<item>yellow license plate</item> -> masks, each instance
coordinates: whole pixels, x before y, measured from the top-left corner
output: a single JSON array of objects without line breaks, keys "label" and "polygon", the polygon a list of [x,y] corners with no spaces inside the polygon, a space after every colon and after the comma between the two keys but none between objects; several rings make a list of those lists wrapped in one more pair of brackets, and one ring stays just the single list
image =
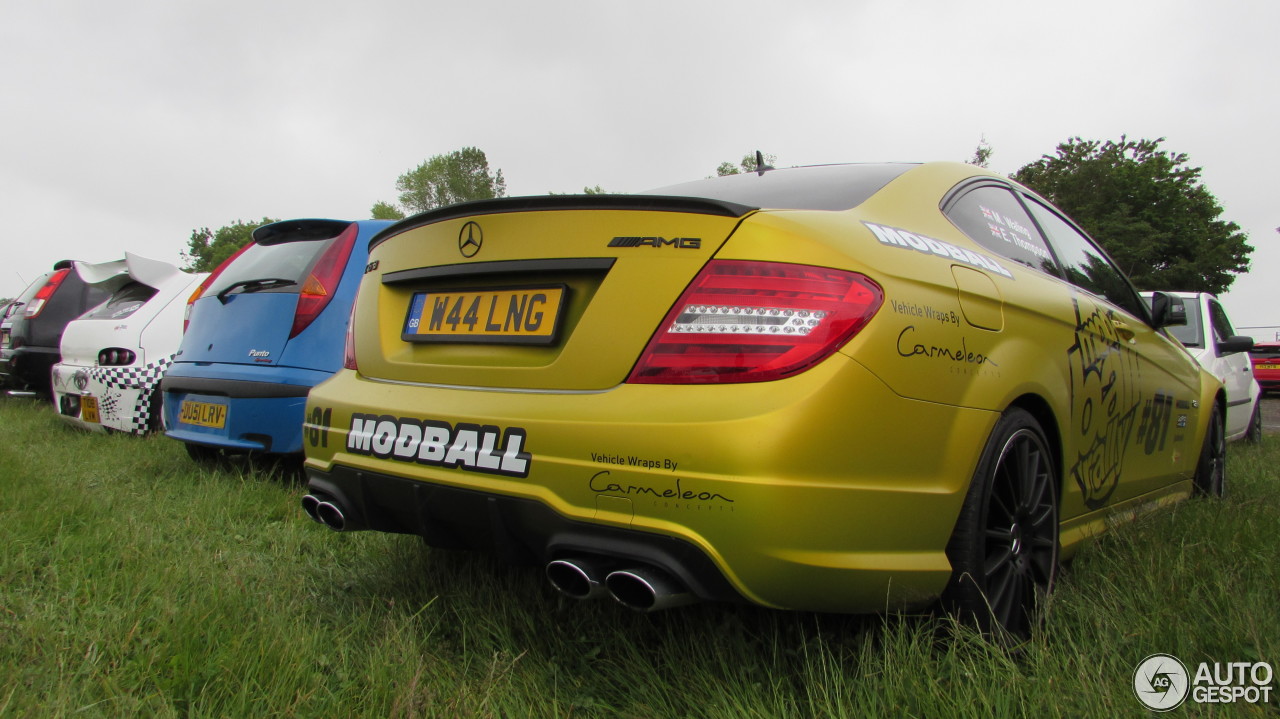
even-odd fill
[{"label": "yellow license plate", "polygon": [[558,286],[416,293],[411,301],[401,338],[410,342],[451,342],[548,345],[555,342],[566,303],[567,287]]},{"label": "yellow license plate", "polygon": [[100,423],[100,419],[99,406],[96,397],[90,396],[82,396],[80,400],[81,408],[81,419],[86,422],[91,423]]},{"label": "yellow license plate", "polygon": [[223,404],[188,401],[184,401],[180,408],[179,423],[214,428],[224,428],[227,416],[227,406]]},{"label": "yellow license plate", "polygon": [[1280,369],[1280,364],[1260,364],[1256,366],[1256,369],[1263,370],[1275,370]]}]

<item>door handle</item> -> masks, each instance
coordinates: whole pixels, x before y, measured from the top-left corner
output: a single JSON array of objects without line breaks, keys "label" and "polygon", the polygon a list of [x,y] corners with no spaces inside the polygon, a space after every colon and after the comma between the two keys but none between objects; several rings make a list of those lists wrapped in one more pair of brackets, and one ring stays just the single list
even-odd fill
[{"label": "door handle", "polygon": [[1114,328],[1119,336],[1131,343],[1136,342],[1135,338],[1136,334],[1132,328],[1127,323],[1122,320],[1114,319],[1112,321]]}]

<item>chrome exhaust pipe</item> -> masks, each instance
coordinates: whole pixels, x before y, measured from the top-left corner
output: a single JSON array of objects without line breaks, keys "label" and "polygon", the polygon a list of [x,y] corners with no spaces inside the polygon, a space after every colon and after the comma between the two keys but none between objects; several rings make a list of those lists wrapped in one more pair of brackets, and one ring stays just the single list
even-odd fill
[{"label": "chrome exhaust pipe", "polygon": [[318,523],[323,523],[318,513],[317,509],[322,500],[314,495],[308,494],[301,499],[301,505],[303,510],[309,518]]},{"label": "chrome exhaust pipe", "polygon": [[326,526],[335,531],[353,531],[359,528],[353,520],[347,516],[350,510],[343,510],[340,500],[323,493],[305,495],[301,501],[302,510],[313,520]]},{"label": "chrome exhaust pipe", "polygon": [[633,568],[633,569],[613,571],[606,576],[605,583],[615,600],[629,608],[641,612],[649,612],[658,611],[696,602],[698,598],[691,593],[680,583],[659,570],[647,568]]},{"label": "chrome exhaust pipe", "polygon": [[604,584],[605,570],[600,562],[579,558],[556,559],[546,565],[545,572],[547,578],[558,591],[572,598],[582,600],[602,598],[609,593]]},{"label": "chrome exhaust pipe", "polygon": [[347,527],[347,519],[339,506],[333,502],[323,501],[316,506],[316,512],[321,522],[334,531],[344,531]]}]

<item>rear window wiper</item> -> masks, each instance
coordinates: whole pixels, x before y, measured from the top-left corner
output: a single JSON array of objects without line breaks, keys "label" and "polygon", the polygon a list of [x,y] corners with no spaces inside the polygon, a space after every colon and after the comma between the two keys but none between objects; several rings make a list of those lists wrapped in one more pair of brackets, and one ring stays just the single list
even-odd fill
[{"label": "rear window wiper", "polygon": [[241,293],[254,292],[297,285],[296,281],[283,278],[266,278],[264,279],[244,280],[230,284],[215,296],[224,304],[227,302],[227,296],[231,294],[233,290],[240,289]]}]

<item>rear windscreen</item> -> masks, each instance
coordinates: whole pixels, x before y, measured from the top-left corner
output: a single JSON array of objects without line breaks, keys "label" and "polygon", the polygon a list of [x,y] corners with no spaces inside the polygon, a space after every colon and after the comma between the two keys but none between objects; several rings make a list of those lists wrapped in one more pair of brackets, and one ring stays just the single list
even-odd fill
[{"label": "rear windscreen", "polygon": [[138,282],[132,282],[115,291],[107,301],[83,315],[81,319],[106,319],[110,320],[126,318],[133,314],[156,294],[156,289]]},{"label": "rear windscreen", "polygon": [[297,292],[311,267],[333,240],[329,238],[293,241],[267,245],[254,243],[221,272],[205,292],[206,296],[218,294],[230,287],[262,280],[286,280],[297,284],[289,285],[281,283],[266,291]]},{"label": "rear windscreen", "polygon": [[669,195],[708,198],[768,209],[827,210],[835,211],[852,209],[862,203],[895,178],[917,165],[911,164],[846,164],[770,170],[762,173],[750,172],[689,182],[650,190],[642,194]]}]

